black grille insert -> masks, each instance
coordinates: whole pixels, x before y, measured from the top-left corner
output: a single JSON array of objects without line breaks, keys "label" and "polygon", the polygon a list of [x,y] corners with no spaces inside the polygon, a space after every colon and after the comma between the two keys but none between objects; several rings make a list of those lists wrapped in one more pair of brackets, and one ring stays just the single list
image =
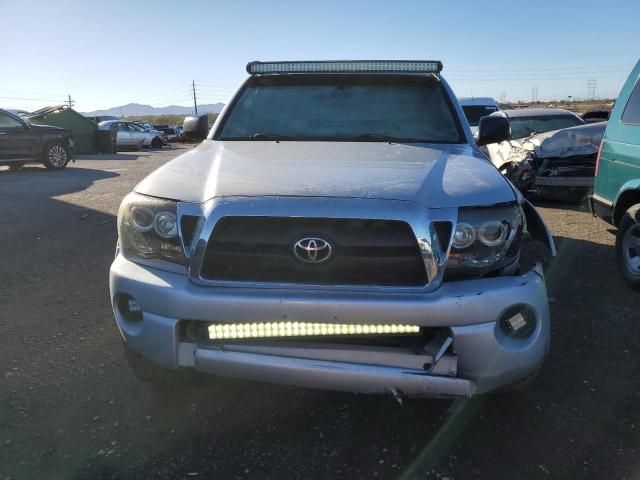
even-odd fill
[{"label": "black grille insert", "polygon": [[[421,254],[412,230],[408,224],[401,221],[346,219],[262,217],[224,217],[218,221],[211,236],[204,257],[201,273],[202,277],[210,280],[270,282],[327,285],[421,286],[426,284],[426,276]],[[294,246],[297,241],[309,237],[322,239],[330,243],[332,250],[329,260],[317,264],[304,262],[294,256]]]}]

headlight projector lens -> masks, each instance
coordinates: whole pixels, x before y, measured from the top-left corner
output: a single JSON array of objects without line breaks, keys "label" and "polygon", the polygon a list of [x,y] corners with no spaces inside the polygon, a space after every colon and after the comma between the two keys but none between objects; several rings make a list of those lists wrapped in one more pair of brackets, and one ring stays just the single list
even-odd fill
[{"label": "headlight projector lens", "polygon": [[154,215],[151,209],[143,206],[132,206],[130,213],[131,223],[137,230],[141,232],[145,232],[149,231],[153,228],[154,224]]},{"label": "headlight projector lens", "polygon": [[168,239],[177,236],[177,220],[176,215],[170,212],[163,211],[159,213],[155,216],[154,225],[155,230],[157,234],[164,238]]},{"label": "headlight projector lens", "polygon": [[508,228],[502,223],[497,221],[484,223],[479,231],[479,239],[484,245],[492,247],[502,245],[507,240],[508,232]]},{"label": "headlight projector lens", "polygon": [[461,249],[467,248],[472,245],[476,237],[475,230],[470,224],[464,223],[458,223],[455,230],[453,244],[456,248]]}]

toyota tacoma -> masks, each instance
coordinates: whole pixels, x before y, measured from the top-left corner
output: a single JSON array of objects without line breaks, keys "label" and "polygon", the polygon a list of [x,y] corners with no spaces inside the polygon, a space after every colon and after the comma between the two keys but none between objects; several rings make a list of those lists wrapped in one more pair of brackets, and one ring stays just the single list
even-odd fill
[{"label": "toyota tacoma", "polygon": [[555,253],[552,237],[537,212],[480,151],[479,146],[508,139],[511,130],[507,117],[482,117],[476,142],[455,96],[442,75],[440,61],[318,61],[310,62],[252,62],[246,67],[249,75],[223,111],[204,142],[148,175],[122,202],[118,216],[119,243],[109,276],[112,305],[132,371],[143,380],[163,382],[191,371],[307,387],[411,397],[463,397],[524,385],[534,377],[549,349],[550,330],[548,302],[541,261]]}]

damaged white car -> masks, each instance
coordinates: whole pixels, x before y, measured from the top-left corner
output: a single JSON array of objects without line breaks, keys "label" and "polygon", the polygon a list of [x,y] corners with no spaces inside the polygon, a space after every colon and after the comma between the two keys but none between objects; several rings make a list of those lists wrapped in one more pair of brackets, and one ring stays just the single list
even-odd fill
[{"label": "damaged white car", "polygon": [[575,202],[580,202],[588,196],[593,188],[597,154],[606,126],[606,122],[599,122],[536,134],[521,139],[504,141],[486,146],[491,162],[525,194],[547,199]]}]

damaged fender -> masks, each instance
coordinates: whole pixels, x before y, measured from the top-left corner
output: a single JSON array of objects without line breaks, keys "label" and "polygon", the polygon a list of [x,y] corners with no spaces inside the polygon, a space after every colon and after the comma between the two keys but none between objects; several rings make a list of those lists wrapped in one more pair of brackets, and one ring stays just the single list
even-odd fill
[{"label": "damaged fender", "polygon": [[521,204],[527,223],[527,230],[532,237],[523,248],[520,257],[520,264],[527,271],[543,261],[556,256],[556,245],[551,234],[544,221],[534,206],[527,200],[523,199]]}]

